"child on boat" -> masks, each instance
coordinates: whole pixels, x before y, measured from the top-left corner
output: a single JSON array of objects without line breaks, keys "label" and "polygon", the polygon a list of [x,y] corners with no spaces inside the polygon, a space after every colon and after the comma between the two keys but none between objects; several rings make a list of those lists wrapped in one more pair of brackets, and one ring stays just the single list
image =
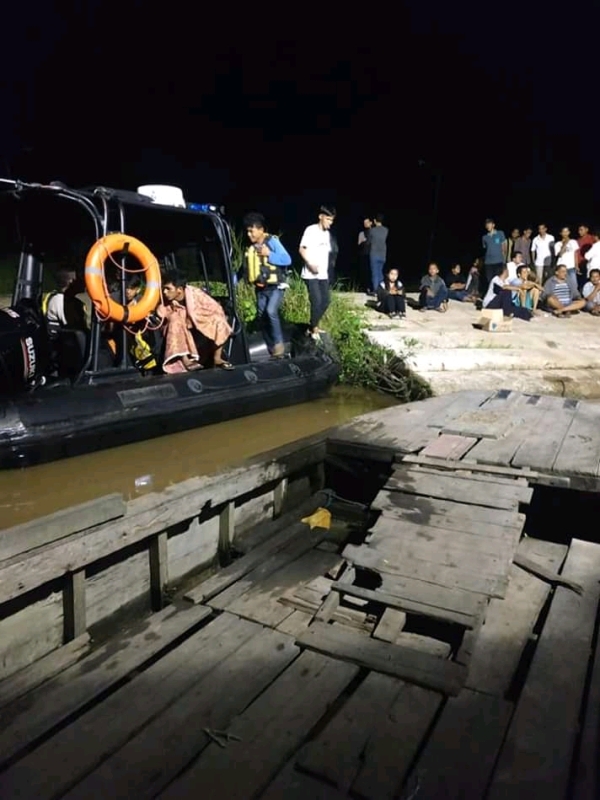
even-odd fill
[{"label": "child on boat", "polygon": [[405,317],[406,309],[403,284],[399,279],[399,273],[397,268],[387,268],[384,273],[384,279],[377,288],[377,310],[385,314],[391,319]]}]

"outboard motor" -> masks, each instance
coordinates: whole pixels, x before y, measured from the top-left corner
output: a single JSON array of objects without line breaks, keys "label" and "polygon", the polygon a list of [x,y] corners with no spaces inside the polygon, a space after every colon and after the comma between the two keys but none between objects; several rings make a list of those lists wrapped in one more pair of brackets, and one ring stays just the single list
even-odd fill
[{"label": "outboard motor", "polygon": [[49,359],[49,340],[44,318],[35,301],[30,299],[23,299],[10,308],[0,308],[0,395],[14,394],[32,389],[44,382],[44,374],[48,367]]}]

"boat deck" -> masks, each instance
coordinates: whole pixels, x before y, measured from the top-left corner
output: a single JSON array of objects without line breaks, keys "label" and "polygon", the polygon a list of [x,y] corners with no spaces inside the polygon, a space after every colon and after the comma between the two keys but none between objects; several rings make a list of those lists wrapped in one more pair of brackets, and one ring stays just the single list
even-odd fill
[{"label": "boat deck", "polygon": [[[600,545],[575,538],[567,545],[527,537],[527,513],[535,483],[597,477],[600,437],[587,436],[594,417],[585,404],[563,409],[569,420],[560,443],[556,424],[549,431],[554,463],[564,466],[558,474],[538,459],[538,471],[518,467],[515,419],[531,424],[532,409],[544,415],[555,412],[549,399],[501,394],[478,399],[468,393],[367,415],[331,434],[332,452],[362,452],[387,464],[384,479],[362,524],[329,523],[326,515],[311,517],[308,525],[292,515],[288,526],[162,610],[61,670],[66,647],[43,659],[48,677],[41,683],[39,663],[0,683],[0,796],[10,798],[235,798],[436,798],[596,798],[599,784],[600,651],[596,640],[600,590]],[[475,456],[482,441],[505,450],[495,466]],[[577,440],[579,457],[565,466]],[[497,411],[504,403],[512,425]],[[529,435],[521,426],[520,443]]]}]

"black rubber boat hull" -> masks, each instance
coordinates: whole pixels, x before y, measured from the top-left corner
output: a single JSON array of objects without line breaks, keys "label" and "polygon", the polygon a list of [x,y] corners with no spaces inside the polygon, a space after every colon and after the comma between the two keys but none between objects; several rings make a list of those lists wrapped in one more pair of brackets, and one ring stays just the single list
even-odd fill
[{"label": "black rubber boat hull", "polygon": [[304,402],[324,396],[336,381],[339,371],[338,363],[325,350],[316,349],[294,358],[239,365],[232,371],[209,369],[196,372],[140,379],[139,376],[74,387],[66,386],[47,387],[17,399],[5,402],[0,407],[0,468],[24,467],[109,448]]}]

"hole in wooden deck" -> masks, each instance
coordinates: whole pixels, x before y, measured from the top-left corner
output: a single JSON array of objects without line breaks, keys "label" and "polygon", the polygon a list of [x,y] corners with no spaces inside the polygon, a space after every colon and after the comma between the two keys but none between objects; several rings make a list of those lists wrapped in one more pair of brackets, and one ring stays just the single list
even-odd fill
[{"label": "hole in wooden deck", "polygon": [[594,523],[600,512],[600,493],[539,485],[535,485],[530,505],[526,510],[526,518],[524,531],[529,537],[568,545],[575,538],[600,544],[600,527]]}]

